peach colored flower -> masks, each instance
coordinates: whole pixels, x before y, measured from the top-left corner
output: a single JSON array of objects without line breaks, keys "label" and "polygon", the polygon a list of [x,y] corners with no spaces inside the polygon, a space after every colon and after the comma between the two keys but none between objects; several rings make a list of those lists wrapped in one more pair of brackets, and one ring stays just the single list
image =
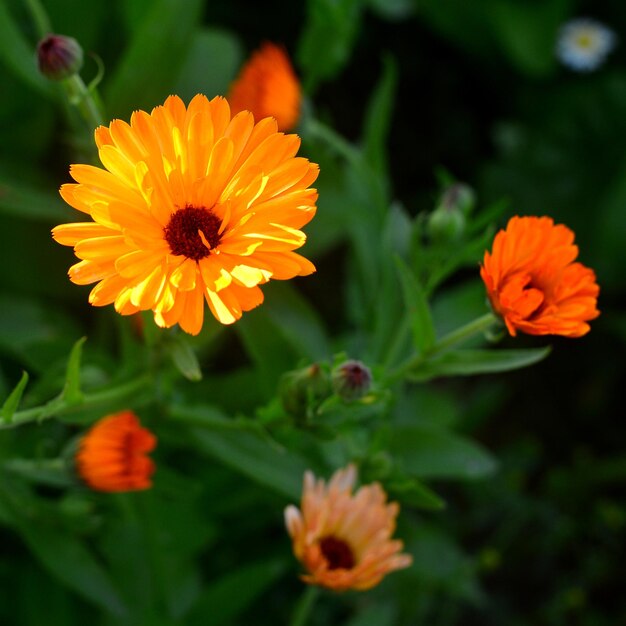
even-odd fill
[{"label": "peach colored flower", "polygon": [[329,588],[337,591],[354,590],[366,590],[378,584],[387,573],[408,566],[413,562],[410,555],[400,553],[403,547],[402,541],[391,539],[395,529],[399,506],[396,502],[387,503],[387,495],[379,483],[363,486],[352,494],[357,475],[355,465],[336,471],[327,486],[322,479],[317,480],[310,471],[305,472],[301,509],[291,505],[285,509],[285,523],[292,540],[294,553],[309,572],[301,577],[305,582]]}]

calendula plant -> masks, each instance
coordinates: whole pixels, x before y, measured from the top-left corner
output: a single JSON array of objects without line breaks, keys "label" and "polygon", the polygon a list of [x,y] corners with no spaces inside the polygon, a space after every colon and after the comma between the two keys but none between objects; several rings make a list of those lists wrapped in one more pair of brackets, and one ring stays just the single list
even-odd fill
[{"label": "calendula plant", "polygon": [[[455,546],[441,535],[457,495],[448,485],[493,476],[498,460],[479,440],[456,428],[456,409],[444,385],[450,380],[497,376],[538,363],[550,355],[553,339],[584,337],[597,317],[599,289],[594,271],[579,261],[573,231],[537,207],[535,214],[505,217],[506,201],[484,204],[470,184],[441,169],[429,209],[420,211],[398,198],[386,145],[398,81],[396,64],[388,59],[365,107],[361,140],[347,140],[317,105],[319,85],[341,70],[347,51],[329,36],[341,21],[346,47],[358,22],[345,3],[328,15],[314,1],[294,59],[285,43],[266,40],[236,63],[236,39],[200,26],[201,1],[191,0],[184,7],[167,0],[117,7],[115,17],[136,28],[116,66],[99,49],[86,84],[86,59],[77,33],[55,34],[43,5],[31,0],[22,8],[34,26],[23,27],[14,8],[0,8],[3,29],[33,55],[31,66],[20,58],[13,63],[14,75],[46,93],[61,115],[65,145],[55,164],[61,201],[49,190],[28,193],[9,186],[8,211],[30,201],[36,206],[38,242],[54,260],[37,265],[43,289],[33,300],[6,293],[7,333],[16,331],[10,356],[0,426],[0,522],[11,537],[19,537],[36,573],[27,574],[63,598],[50,610],[49,623],[169,624],[423,624],[431,609],[410,589],[423,588],[426,571]],[[457,573],[466,597],[477,600],[478,572],[471,566]],[[17,232],[25,258],[32,254],[30,239]],[[334,55],[319,45],[325,26]],[[451,578],[441,588],[452,597],[456,592]]]}]

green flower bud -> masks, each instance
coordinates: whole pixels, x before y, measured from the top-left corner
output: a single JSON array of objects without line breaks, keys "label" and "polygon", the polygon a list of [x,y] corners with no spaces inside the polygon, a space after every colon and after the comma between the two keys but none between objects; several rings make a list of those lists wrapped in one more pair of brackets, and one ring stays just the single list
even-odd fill
[{"label": "green flower bud", "polygon": [[81,47],[77,41],[73,38],[55,34],[50,34],[45,37],[38,43],[37,50],[37,58],[39,70],[43,75],[52,80],[62,80],[70,77],[80,71],[83,63],[83,52]]},{"label": "green flower bud", "polygon": [[455,183],[445,190],[437,207],[431,214],[428,221],[428,231],[432,240],[438,243],[454,242],[459,240],[465,231],[467,217],[473,209],[475,204],[475,196],[473,190],[468,186],[462,183]]},{"label": "green flower bud", "polygon": [[313,364],[307,367],[285,373],[281,379],[279,387],[279,395],[284,411],[298,420],[303,420],[309,417],[312,411],[325,399],[329,396],[331,391],[330,382],[327,371],[318,364]]},{"label": "green flower bud", "polygon": [[455,183],[448,188],[444,193],[440,203],[450,209],[459,209],[467,218],[474,209],[476,202],[476,198],[473,189],[464,183]]},{"label": "green flower bud", "polygon": [[441,204],[430,216],[428,220],[428,232],[432,240],[437,243],[454,242],[460,239],[465,229],[466,219],[463,213],[455,209],[451,210],[446,208]]},{"label": "green flower bud", "polygon": [[332,385],[335,393],[345,400],[351,401],[357,400],[363,397],[369,392],[372,382],[372,377],[370,369],[360,361],[354,360],[348,360],[336,367],[331,374]]}]

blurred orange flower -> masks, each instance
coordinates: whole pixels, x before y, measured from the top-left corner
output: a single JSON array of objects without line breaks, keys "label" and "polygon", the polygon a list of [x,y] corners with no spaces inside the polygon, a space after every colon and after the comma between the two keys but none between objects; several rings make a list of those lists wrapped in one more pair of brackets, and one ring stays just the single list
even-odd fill
[{"label": "blurred orange flower", "polygon": [[121,492],[146,489],[151,487],[151,477],[155,469],[153,461],[145,455],[156,447],[156,437],[148,430],[141,426],[138,418],[132,411],[126,410],[103,418],[94,424],[88,432],[81,439],[76,457],[76,465],[78,473],[87,485],[96,490],[108,492]]},{"label": "blurred orange flower", "polygon": [[306,582],[339,591],[368,589],[378,584],[387,573],[398,569],[408,567],[412,561],[411,555],[400,554],[404,544],[398,540],[391,540],[400,506],[396,503],[387,503],[387,495],[378,482],[362,487],[352,494],[357,475],[355,467],[350,465],[334,474],[328,485],[322,480],[317,480],[310,471],[305,472],[301,510],[291,504],[285,510],[285,520],[287,529],[292,539],[294,553],[309,572],[301,577]]},{"label": "blurred orange flower", "polygon": [[591,329],[587,322],[600,315],[596,307],[599,290],[594,271],[575,261],[579,249],[574,243],[574,232],[562,224],[554,224],[550,217],[523,217],[515,216],[510,219],[505,230],[501,230],[495,237],[491,253],[485,252],[481,275],[486,287],[488,296],[494,309],[503,319],[511,335],[515,336],[518,330],[531,335],[560,335],[579,338]]},{"label": "blurred orange flower", "polygon": [[241,70],[236,80],[232,83],[228,99],[234,112],[250,110],[257,121],[271,115],[275,118],[281,131],[288,131],[295,127],[300,117],[301,99],[301,87],[289,58],[284,48],[273,43],[267,42],[252,54]]},{"label": "blurred orange flower", "polygon": [[299,229],[311,220],[316,210],[317,190],[308,187],[317,179],[318,166],[296,155],[300,145],[300,137],[277,132],[276,121],[269,117],[254,124],[253,115],[246,111],[232,117],[228,103],[222,96],[210,100],[198,94],[186,108],[181,99],[173,95],[149,114],[141,110],[132,114],[130,125],[118,119],[96,129],[95,136],[104,169],[87,165],[72,165],[71,174],[78,184],[64,184],[60,194],[71,206],[91,217],[93,221],[59,225],[52,230],[55,241],[73,248],[80,261],[68,270],[71,281],[80,285],[98,282],[89,295],[91,305],[102,306],[113,303],[117,312],[128,316],[140,310],[152,310],[156,324],[167,328],[177,323],[189,334],[198,334],[203,324],[205,299],[214,317],[224,324],[231,324],[264,300],[260,285],[272,279],[286,279],[315,272],[313,264],[293,251],[305,244],[306,237]]}]

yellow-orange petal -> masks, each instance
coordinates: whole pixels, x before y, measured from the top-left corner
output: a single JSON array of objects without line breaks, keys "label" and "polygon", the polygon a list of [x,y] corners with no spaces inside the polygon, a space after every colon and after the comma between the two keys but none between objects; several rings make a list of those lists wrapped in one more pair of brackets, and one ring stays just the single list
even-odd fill
[{"label": "yellow-orange petal", "polygon": [[219,96],[210,100],[199,94],[187,106],[175,95],[149,112],[135,111],[128,123],[117,119],[95,130],[95,137],[103,167],[76,164],[69,169],[76,183],[63,185],[60,192],[68,204],[91,217],[91,222],[59,225],[52,232],[59,244],[72,246],[80,262],[70,268],[71,281],[81,284],[96,282],[88,301],[95,306],[113,305],[120,314],[131,315],[140,310],[153,310],[155,322],[164,328],[177,324],[193,335],[202,329],[205,302],[217,320],[229,325],[264,300],[259,286],[274,278],[283,280],[315,271],[312,263],[293,252],[307,241],[301,229],[316,214],[317,191],[308,187],[317,177],[318,166],[296,155],[301,139],[278,132],[276,121],[268,117],[256,122],[248,111],[233,115],[227,100]]}]

